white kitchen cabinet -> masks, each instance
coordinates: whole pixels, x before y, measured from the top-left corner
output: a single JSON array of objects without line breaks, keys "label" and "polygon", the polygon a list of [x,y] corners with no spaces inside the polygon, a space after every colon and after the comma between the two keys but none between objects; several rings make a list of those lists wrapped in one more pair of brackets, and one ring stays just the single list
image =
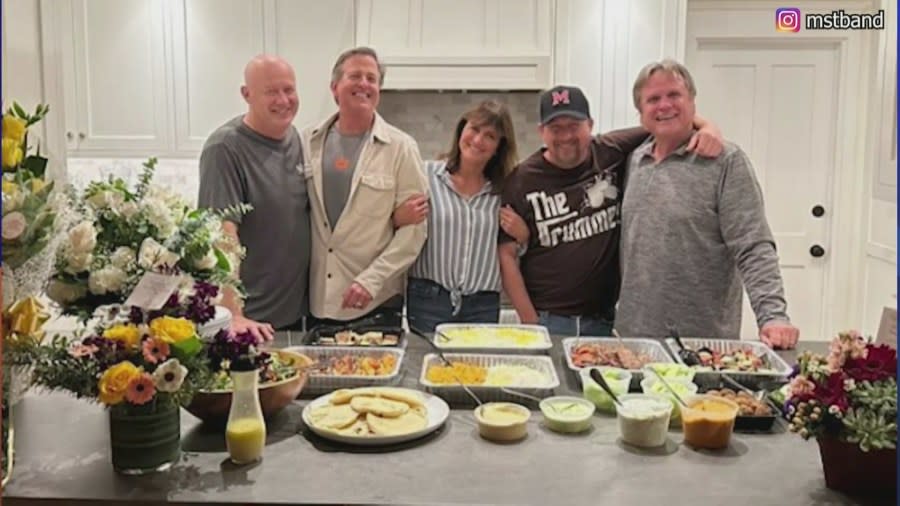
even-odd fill
[{"label": "white kitchen cabinet", "polygon": [[53,2],[52,9],[58,9],[62,42],[67,146],[70,154],[77,156],[88,156],[110,152],[138,154],[166,150],[169,144],[168,119],[169,115],[166,56],[166,39],[164,18],[165,4],[163,0],[72,0]]},{"label": "white kitchen cabinet", "polygon": [[553,84],[552,45],[556,0],[357,0],[356,27],[356,44],[374,47],[388,67],[384,88],[389,89],[543,89]]},{"label": "white kitchen cabinet", "polygon": [[230,118],[246,111],[246,105],[240,93],[245,65],[254,56],[266,51],[264,23],[264,2],[260,0],[178,0],[170,3],[170,18],[173,29],[172,44],[173,49],[175,106],[175,150],[179,152],[199,152],[208,135]]}]

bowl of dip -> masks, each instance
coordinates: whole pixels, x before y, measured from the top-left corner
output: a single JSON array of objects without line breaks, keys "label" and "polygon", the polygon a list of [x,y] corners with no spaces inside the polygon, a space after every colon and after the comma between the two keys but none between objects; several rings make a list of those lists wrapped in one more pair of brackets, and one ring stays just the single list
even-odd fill
[{"label": "bowl of dip", "polygon": [[605,380],[611,389],[617,396],[627,394],[632,377],[632,373],[627,370],[613,367],[601,366],[596,367],[589,367],[581,369],[579,373],[581,378],[584,398],[592,402],[600,412],[615,413],[616,407],[612,399],[590,376],[591,369],[597,369]]},{"label": "bowl of dip", "polygon": [[554,396],[542,400],[539,405],[544,418],[544,424],[553,431],[563,433],[576,433],[585,431],[591,427],[591,420],[595,410],[595,405],[591,402],[581,398],[569,396]]},{"label": "bowl of dip", "polygon": [[527,423],[531,415],[530,410],[522,405],[506,402],[491,402],[475,408],[474,415],[479,427],[479,433],[484,439],[503,442],[514,441],[524,438],[527,434]]},{"label": "bowl of dip", "polygon": [[633,446],[649,448],[662,446],[666,443],[671,411],[671,403],[666,399],[660,396],[644,394],[626,394],[618,397],[622,404],[617,410],[617,416],[620,434],[623,441]]},{"label": "bowl of dip", "polygon": [[695,448],[712,449],[721,449],[728,446],[739,409],[739,405],[728,399],[707,395],[693,395],[684,399],[688,407],[682,406],[682,424],[685,444]]}]

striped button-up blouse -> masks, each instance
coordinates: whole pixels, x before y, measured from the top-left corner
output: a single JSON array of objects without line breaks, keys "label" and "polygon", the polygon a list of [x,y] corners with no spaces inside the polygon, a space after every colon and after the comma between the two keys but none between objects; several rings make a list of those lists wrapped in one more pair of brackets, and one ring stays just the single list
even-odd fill
[{"label": "striped button-up blouse", "polygon": [[428,238],[410,273],[411,277],[429,279],[449,290],[454,308],[459,308],[462,295],[470,295],[480,291],[500,291],[501,285],[497,249],[499,221],[500,196],[491,193],[491,183],[487,182],[478,194],[465,198],[455,191],[445,161],[427,161],[425,165],[426,176],[429,180],[430,194],[428,221]]}]

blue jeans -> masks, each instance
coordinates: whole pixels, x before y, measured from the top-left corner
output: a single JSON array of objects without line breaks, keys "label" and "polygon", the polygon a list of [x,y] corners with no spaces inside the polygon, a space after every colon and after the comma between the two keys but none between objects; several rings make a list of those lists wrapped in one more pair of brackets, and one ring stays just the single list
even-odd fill
[{"label": "blue jeans", "polygon": [[407,295],[407,315],[410,325],[423,332],[433,332],[439,323],[498,323],[500,310],[499,292],[485,291],[462,297],[462,305],[458,314],[453,315],[453,308],[450,298],[450,292],[438,284],[430,280],[418,278],[410,278],[408,282]]},{"label": "blue jeans", "polygon": [[604,318],[575,316],[569,316],[554,314],[547,311],[538,311],[539,320],[539,324],[546,327],[551,335],[567,337],[574,336],[589,336],[596,337],[611,336],[614,322]]}]

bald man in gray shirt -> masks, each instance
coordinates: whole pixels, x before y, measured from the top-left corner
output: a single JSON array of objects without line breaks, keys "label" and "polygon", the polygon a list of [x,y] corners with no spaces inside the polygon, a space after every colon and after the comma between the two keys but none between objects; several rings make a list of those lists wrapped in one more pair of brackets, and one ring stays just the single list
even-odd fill
[{"label": "bald man in gray shirt", "polygon": [[240,276],[247,293],[245,304],[241,304],[236,293],[224,293],[223,303],[232,313],[231,331],[250,332],[260,339],[272,339],[275,329],[301,329],[308,310],[308,278],[310,259],[310,231],[309,200],[303,168],[303,155],[299,134],[292,124],[299,105],[293,68],[280,57],[260,55],[249,62],[245,70],[245,83],[240,90],[248,106],[248,112],[229,121],[210,135],[200,156],[200,173],[199,206],[221,209],[243,203],[254,207],[246,216],[232,218],[224,224],[225,232],[237,238],[246,250],[246,257],[240,267]]}]

